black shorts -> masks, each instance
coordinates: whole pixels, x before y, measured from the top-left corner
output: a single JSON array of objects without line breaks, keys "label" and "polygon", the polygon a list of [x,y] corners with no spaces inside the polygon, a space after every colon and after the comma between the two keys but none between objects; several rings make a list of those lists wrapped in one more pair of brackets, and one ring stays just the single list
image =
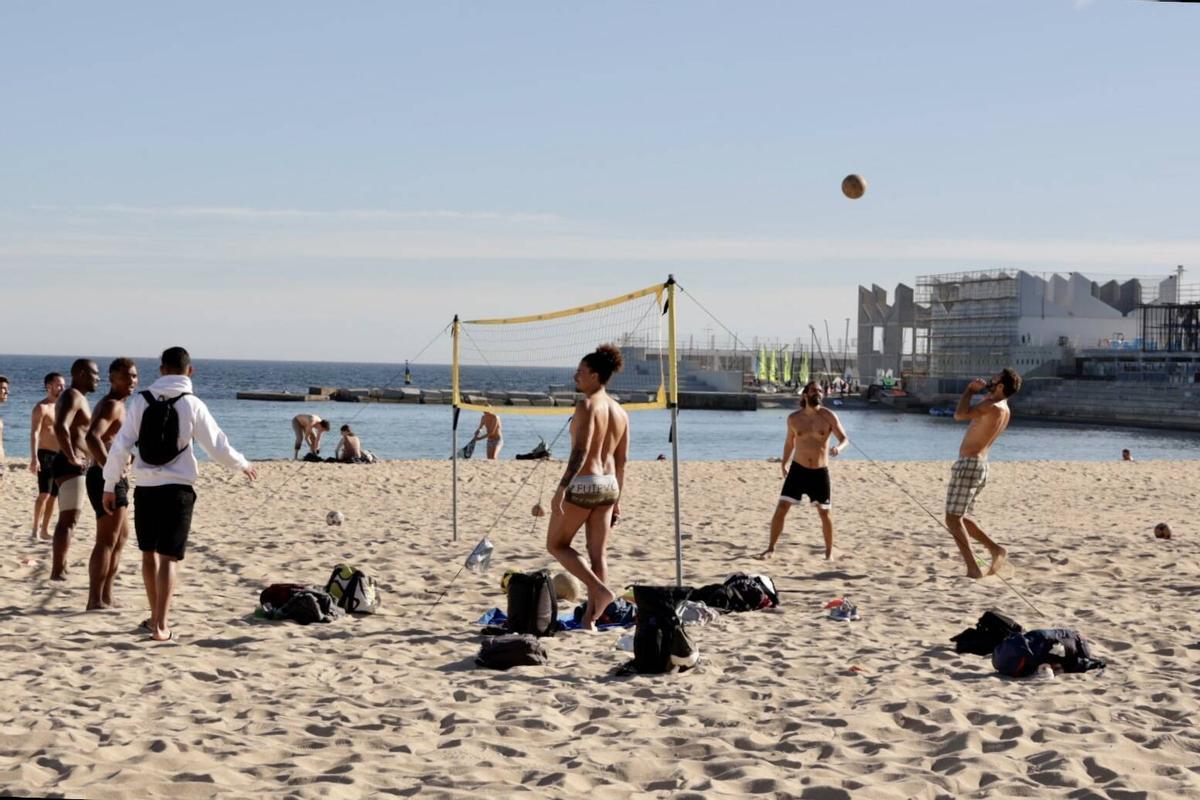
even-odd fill
[{"label": "black shorts", "polygon": [[59,484],[68,479],[84,475],[84,468],[70,463],[62,452],[60,451],[54,453],[51,463],[51,471],[53,479]]},{"label": "black shorts", "polygon": [[196,494],[191,485],[169,484],[161,486],[137,486],[134,491],[134,526],[139,549],[144,552],[155,552],[182,560],[185,552]]},{"label": "black shorts", "polygon": [[[86,477],[86,488],[89,499],[98,519],[106,516],[102,503],[104,483],[103,468],[94,465],[87,470]],[[128,507],[128,479],[122,478],[115,486],[114,490],[116,497],[116,508]]]},{"label": "black shorts", "polygon": [[39,466],[37,476],[38,494],[49,494],[56,497],[58,493],[58,485],[53,479],[53,461],[57,451],[45,449],[37,449],[37,459]]},{"label": "black shorts", "polygon": [[812,505],[828,510],[831,505],[831,485],[828,467],[808,468],[794,462],[790,466],[780,497],[780,501],[793,504],[800,504],[802,495],[807,495]]}]

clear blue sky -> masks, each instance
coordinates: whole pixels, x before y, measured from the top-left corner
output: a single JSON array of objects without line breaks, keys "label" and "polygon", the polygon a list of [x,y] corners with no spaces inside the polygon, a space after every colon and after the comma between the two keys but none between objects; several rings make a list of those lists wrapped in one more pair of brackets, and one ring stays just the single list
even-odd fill
[{"label": "clear blue sky", "polygon": [[[1200,272],[1197,144],[1200,140],[1200,7],[1124,0],[1013,0],[977,2],[346,3],[65,3],[0,3],[0,331],[0,353],[146,352],[177,341],[211,357],[404,360],[452,317],[531,312],[573,305],[651,283],[670,272],[742,335],[793,338],[827,318],[836,331],[854,314],[857,283],[893,284],[923,273],[1006,266],[1110,275],[1169,273],[1177,263]],[[838,183],[850,171],[867,176],[869,194],[854,203],[841,197]],[[711,325],[693,308],[681,306],[685,335]]]}]

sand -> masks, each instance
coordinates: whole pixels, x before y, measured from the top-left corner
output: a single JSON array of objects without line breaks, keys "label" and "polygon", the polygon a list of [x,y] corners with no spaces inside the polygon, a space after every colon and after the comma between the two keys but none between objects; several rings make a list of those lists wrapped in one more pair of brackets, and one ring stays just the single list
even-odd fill
[{"label": "sand", "polygon": [[[779,610],[727,616],[692,633],[703,655],[699,668],[680,675],[616,677],[618,632],[564,634],[545,641],[551,664],[499,673],[474,667],[480,613],[503,602],[497,586],[503,569],[545,567],[544,524],[528,515],[542,485],[550,493],[560,465],[534,474],[491,534],[497,548],[491,574],[455,573],[530,472],[527,463],[464,463],[460,541],[449,540],[449,464],[426,462],[359,466],[263,464],[259,486],[205,464],[193,532],[174,615],[177,642],[153,645],[135,627],[146,614],[135,544],[127,548],[116,593],[123,609],[83,613],[94,520],[85,516],[71,554],[72,578],[63,586],[48,582],[49,546],[27,538],[33,479],[9,458],[0,525],[8,536],[0,598],[4,698],[0,703],[0,790],[3,794],[170,798],[241,797],[489,796],[688,797],[1194,797],[1200,795],[1200,734],[1197,727],[1200,574],[1194,526],[1200,463],[995,463],[978,511],[983,527],[1011,551],[1011,583],[1046,614],[1040,617],[999,580],[968,581],[949,535],[870,463],[834,465],[835,559],[824,562],[815,512],[793,512],[776,560],[765,568],[787,592]],[[736,570],[755,570],[780,482],[777,463],[682,464],[687,583],[717,582]],[[1001,679],[986,658],[955,654],[947,639],[995,606],[1031,627],[1074,626],[1088,637],[1108,670],[1044,681]],[[610,553],[613,584],[674,580],[669,463],[635,463]],[[305,627],[254,618],[258,592],[273,580],[322,583],[340,560],[362,565],[386,591],[382,614]],[[948,463],[882,465],[939,515]],[[860,606],[864,620],[839,624],[822,617],[825,601],[844,594]],[[1155,541],[1149,527],[1170,521],[1176,538]],[[346,514],[344,527],[325,526],[330,508]]]}]

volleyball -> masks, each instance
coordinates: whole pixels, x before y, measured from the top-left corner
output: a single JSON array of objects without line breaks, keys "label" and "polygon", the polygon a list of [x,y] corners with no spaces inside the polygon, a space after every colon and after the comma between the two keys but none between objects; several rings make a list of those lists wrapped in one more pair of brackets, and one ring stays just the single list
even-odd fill
[{"label": "volleyball", "polygon": [[330,526],[340,526],[344,521],[344,515],[338,511],[329,511],[326,516],[326,523]]},{"label": "volleyball", "polygon": [[533,517],[541,517],[545,516],[545,511],[541,503],[536,503],[532,508],[531,513]]},{"label": "volleyball", "polygon": [[1159,522],[1154,528],[1154,534],[1156,538],[1163,539],[1172,539],[1172,531],[1169,525],[1164,522]]},{"label": "volleyball", "polygon": [[865,193],[867,186],[865,179],[856,174],[850,174],[843,179],[841,187],[844,195],[850,199],[860,199]]}]

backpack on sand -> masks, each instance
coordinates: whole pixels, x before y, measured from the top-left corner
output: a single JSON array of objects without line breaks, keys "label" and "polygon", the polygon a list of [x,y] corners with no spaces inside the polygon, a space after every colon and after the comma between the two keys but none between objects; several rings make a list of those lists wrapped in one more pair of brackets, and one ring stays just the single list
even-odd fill
[{"label": "backpack on sand", "polygon": [[269,585],[260,595],[260,603],[263,613],[267,618],[275,620],[291,620],[305,625],[315,622],[330,622],[344,614],[330,595],[319,589],[300,584],[283,583]]},{"label": "backpack on sand", "polygon": [[476,665],[493,669],[505,670],[515,666],[534,666],[548,663],[547,653],[535,636],[524,634],[509,634],[493,637],[486,637],[476,658]]},{"label": "backpack on sand", "polygon": [[635,585],[633,589],[637,615],[634,643],[633,670],[639,673],[666,673],[677,667],[682,671],[695,666],[699,658],[698,650],[685,630],[679,617],[678,608],[686,600],[690,590],[686,588]]},{"label": "backpack on sand", "polygon": [[1021,625],[1011,618],[995,609],[985,611],[973,628],[964,630],[950,639],[955,645],[955,652],[985,656],[992,654],[996,647],[1014,633],[1020,633],[1024,630]]},{"label": "backpack on sand", "polygon": [[507,628],[514,633],[538,636],[553,636],[559,628],[557,599],[550,574],[546,569],[530,573],[514,573],[510,576],[507,588]]},{"label": "backpack on sand", "polygon": [[136,444],[140,458],[145,464],[153,466],[163,466],[172,462],[190,446],[190,441],[181,449],[178,444],[180,432],[179,417],[174,405],[182,398],[190,393],[184,392],[174,398],[158,399],[149,390],[140,392],[147,405],[143,412]]},{"label": "backpack on sand", "polygon": [[352,566],[345,564],[338,564],[333,570],[324,590],[330,594],[341,608],[350,613],[368,614],[376,612],[382,603],[375,580]]}]

